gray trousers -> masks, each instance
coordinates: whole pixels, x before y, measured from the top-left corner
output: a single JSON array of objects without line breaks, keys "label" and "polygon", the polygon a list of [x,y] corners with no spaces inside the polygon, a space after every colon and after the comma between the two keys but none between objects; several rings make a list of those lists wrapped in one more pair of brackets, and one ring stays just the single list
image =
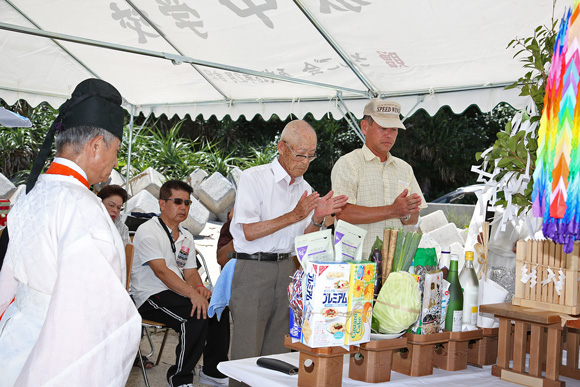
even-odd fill
[{"label": "gray trousers", "polygon": [[[267,261],[237,260],[232,285],[231,297],[229,305],[233,322],[233,334],[231,348],[231,359],[235,360],[244,358],[262,356],[290,351],[284,347],[284,337],[289,331],[289,313],[288,286],[296,266],[291,258],[278,262]],[[244,385],[230,378],[230,386]]]}]

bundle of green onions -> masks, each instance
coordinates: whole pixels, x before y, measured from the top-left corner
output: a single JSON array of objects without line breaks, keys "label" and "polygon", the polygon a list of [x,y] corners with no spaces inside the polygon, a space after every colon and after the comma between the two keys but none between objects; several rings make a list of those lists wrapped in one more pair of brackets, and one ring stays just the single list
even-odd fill
[{"label": "bundle of green onions", "polygon": [[392,229],[385,229],[383,244],[383,261],[387,263],[383,266],[383,284],[391,272],[404,271],[408,271],[418,248],[422,235],[421,233],[411,232],[404,232],[402,229],[396,230]]}]

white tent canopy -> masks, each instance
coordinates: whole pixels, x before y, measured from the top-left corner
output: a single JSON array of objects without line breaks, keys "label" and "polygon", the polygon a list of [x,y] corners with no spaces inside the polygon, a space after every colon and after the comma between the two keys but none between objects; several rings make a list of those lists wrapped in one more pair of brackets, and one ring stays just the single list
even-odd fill
[{"label": "white tent canopy", "polygon": [[[300,118],[311,111],[317,119],[328,112],[340,118],[348,109],[359,117],[369,96],[389,97],[401,102],[403,115],[422,107],[432,114],[446,104],[458,113],[474,103],[486,112],[503,101],[517,108],[523,107],[528,100],[518,96],[519,90],[503,90],[504,86],[517,80],[525,71],[513,56],[516,51],[505,47],[512,38],[530,36],[538,25],[550,25],[552,14],[552,0],[263,0],[58,0],[0,0],[0,97],[10,104],[21,98],[35,106],[44,100],[56,108],[69,97],[77,83],[89,77],[102,78],[117,87],[125,99],[125,106],[133,113],[178,115],[232,117],[262,115],[267,119],[274,113],[282,117],[292,114]],[[555,14],[558,19],[570,2],[557,4]]]}]

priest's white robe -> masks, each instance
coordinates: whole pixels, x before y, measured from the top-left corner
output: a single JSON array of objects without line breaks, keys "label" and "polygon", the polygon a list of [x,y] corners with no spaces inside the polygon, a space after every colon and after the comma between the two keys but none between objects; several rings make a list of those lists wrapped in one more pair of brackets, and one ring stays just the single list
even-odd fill
[{"label": "priest's white robe", "polygon": [[8,216],[10,243],[0,277],[0,314],[6,311],[0,323],[0,386],[125,386],[140,340],[141,319],[125,288],[126,264],[123,244],[115,227],[99,198],[73,177],[57,175],[41,175],[32,192],[20,198]]}]

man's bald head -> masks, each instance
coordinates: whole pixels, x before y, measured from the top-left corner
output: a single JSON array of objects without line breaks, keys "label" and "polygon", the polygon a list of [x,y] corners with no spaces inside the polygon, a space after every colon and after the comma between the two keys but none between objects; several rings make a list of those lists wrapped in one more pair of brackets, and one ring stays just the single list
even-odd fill
[{"label": "man's bald head", "polygon": [[298,145],[300,141],[307,139],[316,141],[316,134],[314,130],[311,125],[307,122],[303,120],[293,120],[286,125],[282,132],[281,137],[281,141],[284,141],[290,145]]},{"label": "man's bald head", "polygon": [[317,140],[316,134],[312,126],[305,121],[301,120],[295,120],[288,123],[282,131],[281,138],[277,146],[280,157],[278,159],[281,165],[291,177],[293,182],[295,178],[303,175],[307,170],[312,158],[307,158],[315,155]]}]

